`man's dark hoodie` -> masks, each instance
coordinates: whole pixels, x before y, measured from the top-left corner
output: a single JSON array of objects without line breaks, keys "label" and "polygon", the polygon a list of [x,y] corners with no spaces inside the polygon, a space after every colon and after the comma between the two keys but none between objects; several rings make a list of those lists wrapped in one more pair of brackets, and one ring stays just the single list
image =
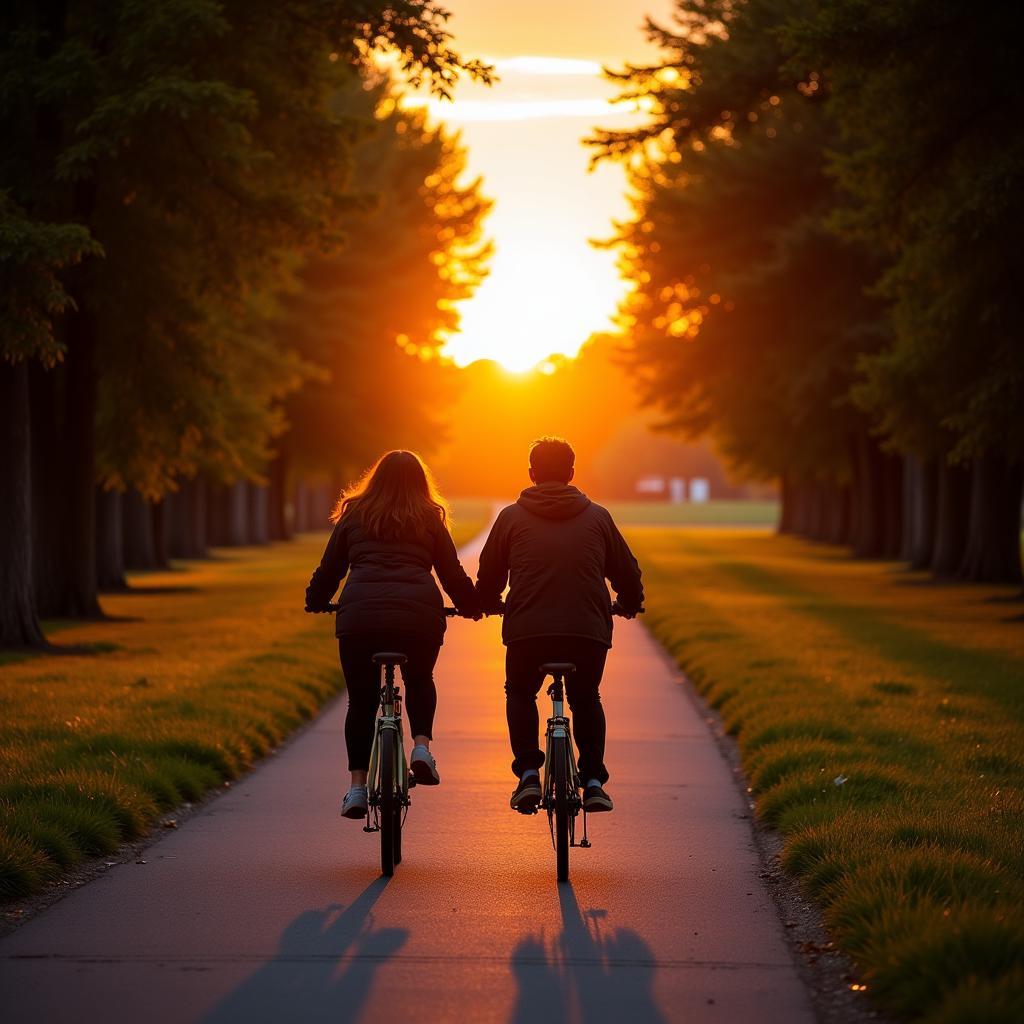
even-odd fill
[{"label": "man's dark hoodie", "polygon": [[608,512],[574,486],[555,482],[546,482],[523,490],[517,502],[503,509],[496,519],[480,557],[477,592],[484,610],[495,608],[508,581],[510,588],[506,601],[502,635],[505,644],[540,636],[574,636],[592,639],[611,647],[612,630],[611,603],[605,579],[610,580],[622,608],[632,614],[643,606],[643,591],[639,566]]}]

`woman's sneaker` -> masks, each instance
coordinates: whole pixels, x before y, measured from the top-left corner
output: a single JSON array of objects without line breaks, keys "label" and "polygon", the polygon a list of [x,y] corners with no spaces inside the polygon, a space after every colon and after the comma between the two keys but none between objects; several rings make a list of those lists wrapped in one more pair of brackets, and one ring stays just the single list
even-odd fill
[{"label": "woman's sneaker", "polygon": [[417,785],[434,786],[439,784],[440,780],[435,761],[428,748],[418,745],[413,748],[410,760],[410,768],[415,779]]},{"label": "woman's sneaker", "polygon": [[361,819],[366,817],[368,808],[368,792],[366,786],[353,786],[344,797],[341,808],[341,815],[346,818],[353,819]]},{"label": "woman's sneaker", "polygon": [[510,800],[510,806],[515,810],[523,814],[533,814],[536,810],[537,806],[541,799],[541,792],[539,775],[535,772],[530,772],[522,777]]}]

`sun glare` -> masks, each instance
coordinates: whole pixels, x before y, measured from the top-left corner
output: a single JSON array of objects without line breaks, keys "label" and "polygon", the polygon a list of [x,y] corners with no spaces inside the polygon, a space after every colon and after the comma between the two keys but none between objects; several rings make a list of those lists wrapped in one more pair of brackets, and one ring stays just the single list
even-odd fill
[{"label": "sun glare", "polygon": [[482,175],[485,191],[496,203],[485,229],[496,245],[489,274],[475,295],[460,305],[461,326],[442,351],[459,366],[487,358],[516,373],[543,366],[550,355],[575,356],[591,334],[606,330],[624,289],[611,252],[594,249],[588,240],[609,234],[612,218],[626,215],[622,168],[606,165],[588,174],[588,153],[580,141],[598,124],[628,126],[639,110],[612,104],[616,89],[603,78],[599,61],[553,56],[509,55],[495,60],[501,81],[489,88],[463,82],[454,102],[443,102],[420,94],[404,101],[411,106],[427,107],[432,117],[460,131],[469,153],[469,176]]},{"label": "sun glare", "polygon": [[566,263],[562,247],[541,248],[527,236],[506,236],[500,239],[492,270],[475,297],[462,307],[461,331],[446,344],[444,352],[460,366],[481,359],[493,359],[512,372],[525,372],[555,354],[573,357],[591,334],[608,328],[620,287],[615,269],[583,244],[575,259]]}]

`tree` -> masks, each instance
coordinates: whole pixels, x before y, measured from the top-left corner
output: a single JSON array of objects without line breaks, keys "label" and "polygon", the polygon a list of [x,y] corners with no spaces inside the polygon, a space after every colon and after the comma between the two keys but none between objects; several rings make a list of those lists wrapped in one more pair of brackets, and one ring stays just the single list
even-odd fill
[{"label": "tree", "polygon": [[843,135],[833,166],[846,197],[841,228],[884,252],[889,264],[877,287],[891,309],[894,332],[890,343],[864,361],[865,382],[856,395],[894,445],[940,463],[939,527],[933,566],[975,580],[1020,581],[1020,520],[1024,451],[1024,345],[1024,304],[1016,227],[1024,214],[1024,138],[1014,129],[1024,111],[1017,42],[1024,23],[1019,5],[995,4],[968,8],[951,0],[830,1],[805,4],[791,19],[787,38],[799,61],[828,75],[836,121]]},{"label": "tree", "polygon": [[290,429],[279,444],[279,458],[289,463],[294,478],[326,477],[335,490],[355,476],[386,447],[404,447],[429,451],[444,437],[443,411],[455,388],[455,369],[439,360],[439,349],[458,323],[457,303],[471,294],[485,273],[491,245],[482,237],[482,225],[490,206],[477,179],[463,183],[466,156],[457,139],[427,124],[424,113],[403,110],[386,84],[379,92],[342,96],[349,112],[370,101],[376,111],[376,131],[356,148],[352,190],[364,203],[346,222],[347,244],[336,253],[306,256],[293,294],[284,297],[277,327],[281,346],[293,347],[318,370],[284,404]]},{"label": "tree", "polygon": [[32,518],[30,461],[31,457],[28,378],[28,360],[35,359],[52,366],[64,355],[52,329],[52,318],[69,307],[72,300],[58,278],[60,269],[100,252],[99,247],[79,225],[39,223],[28,218],[6,193],[0,192],[0,349],[0,503],[0,563],[3,567],[4,586],[0,607],[0,645],[38,645],[44,641],[37,617],[31,542]]},{"label": "tree", "polygon": [[788,72],[776,29],[780,14],[795,5],[757,0],[741,4],[684,0],[677,5],[677,32],[648,23],[648,35],[668,51],[664,63],[611,74],[623,87],[622,99],[641,100],[652,113],[648,125],[625,131],[599,131],[591,141],[597,157],[628,160],[634,213],[609,242],[619,250],[623,275],[634,284],[620,311],[620,328],[628,343],[628,360],[646,401],[662,410],[664,426],[695,438],[710,432],[727,458],[751,476],[782,478],[783,528],[832,541],[850,541],[860,555],[897,554],[900,536],[899,465],[870,438],[868,421],[848,401],[860,354],[878,347],[886,329],[879,308],[862,294],[873,269],[863,249],[836,239],[827,224],[835,199],[823,156],[834,135],[817,75],[802,79]]},{"label": "tree", "polygon": [[[446,95],[459,72],[486,78],[489,70],[476,61],[464,61],[451,48],[444,10],[422,0],[341,4],[315,0],[224,2],[192,0],[84,5],[70,1],[42,4],[12,3],[2,15],[5,87],[0,99],[6,145],[0,181],[34,222],[74,222],[105,245],[107,260],[89,262],[61,277],[70,299],[56,331],[67,356],[55,372],[33,374],[31,401],[33,425],[36,555],[41,604],[51,612],[96,614],[94,502],[97,396],[113,396],[113,422],[140,409],[135,400],[154,391],[134,385],[165,358],[177,370],[145,410],[148,430],[138,438],[147,476],[165,479],[191,455],[197,425],[189,416],[189,402],[216,417],[224,400],[241,392],[251,369],[243,360],[218,362],[219,374],[209,374],[209,325],[220,317],[239,323],[255,281],[275,272],[285,251],[332,239],[347,204],[345,191],[352,137],[330,112],[329,96],[381,47],[394,49],[406,74]],[[121,473],[121,453],[103,453],[114,474]],[[228,394],[215,389],[227,379]]]}]

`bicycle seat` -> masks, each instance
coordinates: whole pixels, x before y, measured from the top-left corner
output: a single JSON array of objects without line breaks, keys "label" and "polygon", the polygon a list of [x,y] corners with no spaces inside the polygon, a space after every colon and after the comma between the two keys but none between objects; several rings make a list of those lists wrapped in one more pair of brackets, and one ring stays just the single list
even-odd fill
[{"label": "bicycle seat", "polygon": [[570,674],[576,672],[576,666],[572,663],[545,663],[540,666],[540,670],[546,675],[553,675],[560,676]]},{"label": "bicycle seat", "polygon": [[381,652],[373,655],[372,660],[374,664],[381,665],[403,665],[408,661],[407,656],[401,653],[391,652]]}]

